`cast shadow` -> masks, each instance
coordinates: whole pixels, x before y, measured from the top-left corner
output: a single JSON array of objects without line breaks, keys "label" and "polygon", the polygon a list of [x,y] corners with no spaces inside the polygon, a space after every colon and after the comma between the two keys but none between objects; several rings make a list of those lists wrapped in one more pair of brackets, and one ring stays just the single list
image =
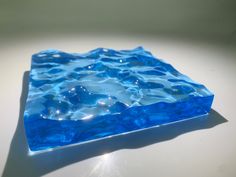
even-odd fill
[{"label": "cast shadow", "polygon": [[177,123],[147,130],[126,135],[119,136],[85,144],[68,147],[42,153],[38,154],[32,156],[28,155],[28,148],[25,135],[23,121],[23,114],[28,91],[28,85],[29,71],[25,71],[23,78],[23,83],[22,92],[20,100],[20,108],[18,124],[14,135],[11,142],[10,148],[5,166],[2,177],[27,177],[25,176],[36,177],[41,176],[58,169],[70,164],[77,162],[96,156],[115,151],[121,149],[129,149],[138,148],[152,144],[172,139],[182,134],[196,130],[205,129],[211,128],[217,125],[228,121],[218,113],[212,109],[208,116]]}]

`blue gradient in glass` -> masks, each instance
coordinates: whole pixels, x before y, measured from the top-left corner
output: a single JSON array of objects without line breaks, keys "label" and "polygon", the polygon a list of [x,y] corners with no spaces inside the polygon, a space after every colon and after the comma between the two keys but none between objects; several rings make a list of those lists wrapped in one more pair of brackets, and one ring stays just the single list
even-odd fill
[{"label": "blue gradient in glass", "polygon": [[180,73],[169,64],[155,57],[149,52],[140,47],[130,50],[116,50],[99,48],[83,54],[75,53],[68,53],[56,50],[45,50],[33,55],[30,75],[29,90],[24,117],[25,128],[29,146],[31,151],[35,151],[44,150],[67,145],[82,143],[116,135],[127,133],[196,117],[207,114],[210,110],[214,95],[201,84],[195,82],[186,76]]}]

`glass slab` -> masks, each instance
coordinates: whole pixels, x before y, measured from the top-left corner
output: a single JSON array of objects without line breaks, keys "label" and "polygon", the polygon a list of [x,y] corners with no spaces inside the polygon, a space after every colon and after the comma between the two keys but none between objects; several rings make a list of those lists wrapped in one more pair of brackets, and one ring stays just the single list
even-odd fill
[{"label": "glass slab", "polygon": [[179,72],[169,64],[153,56],[150,52],[140,47],[131,50],[116,50],[104,48],[100,48],[84,53],[69,53],[57,50],[48,50],[42,51],[33,55],[30,74],[29,89],[26,106],[24,114],[24,123],[29,147],[31,151],[39,151],[93,141],[100,139],[142,130],[158,126],[181,121],[201,116],[206,114],[210,111],[214,95],[203,85],[195,82],[188,77]]}]

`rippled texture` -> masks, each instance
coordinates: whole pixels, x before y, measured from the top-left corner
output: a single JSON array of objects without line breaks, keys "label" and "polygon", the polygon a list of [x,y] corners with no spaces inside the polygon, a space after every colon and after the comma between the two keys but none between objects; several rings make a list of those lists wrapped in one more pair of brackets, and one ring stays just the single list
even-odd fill
[{"label": "rippled texture", "polygon": [[211,106],[213,99],[213,94],[202,85],[193,81],[186,76],[180,73],[170,65],[161,60],[154,57],[150,52],[146,51],[141,47],[131,50],[116,50],[99,48],[83,54],[75,53],[68,53],[56,50],[46,50],[33,55],[30,76],[29,90],[24,117],[25,127],[29,146],[32,151],[45,150],[50,148],[95,140],[115,135],[127,133],[191,118],[206,114],[210,111]]}]

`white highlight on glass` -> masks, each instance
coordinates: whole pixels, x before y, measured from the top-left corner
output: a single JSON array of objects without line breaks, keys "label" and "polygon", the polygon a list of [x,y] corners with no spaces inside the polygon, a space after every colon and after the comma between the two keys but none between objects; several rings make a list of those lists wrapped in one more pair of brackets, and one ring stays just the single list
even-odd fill
[{"label": "white highlight on glass", "polygon": [[59,58],[61,56],[58,54],[54,54],[53,57],[55,58]]},{"label": "white highlight on glass", "polygon": [[88,115],[82,118],[81,119],[81,120],[85,120],[90,119],[94,116],[91,114],[92,115]]}]

